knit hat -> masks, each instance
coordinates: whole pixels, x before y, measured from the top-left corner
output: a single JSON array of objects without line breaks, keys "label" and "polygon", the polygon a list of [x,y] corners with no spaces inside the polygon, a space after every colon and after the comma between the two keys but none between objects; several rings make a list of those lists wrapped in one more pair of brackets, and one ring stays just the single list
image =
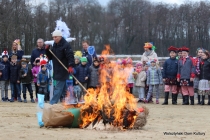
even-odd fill
[{"label": "knit hat", "polygon": [[178,52],[182,52],[182,48],[177,48],[177,50]]},{"label": "knit hat", "polygon": [[126,65],[127,64],[127,60],[126,59],[122,59],[121,64]]},{"label": "knit hat", "polygon": [[36,58],[35,61],[35,63],[40,63],[40,58]]},{"label": "knit hat", "polygon": [[176,53],[177,53],[177,49],[178,50],[176,47],[172,46],[171,45],[168,49],[169,53],[172,51]]},{"label": "knit hat", "polygon": [[129,64],[132,64],[133,62],[131,58],[129,56],[126,60],[127,62],[125,63]]},{"label": "knit hat", "polygon": [[13,59],[17,59],[17,55],[15,54],[14,53],[11,57],[11,61]]},{"label": "knit hat", "polygon": [[8,58],[9,57],[7,49],[6,51],[5,49],[2,53],[2,58],[7,57]]},{"label": "knit hat", "polygon": [[149,42],[147,42],[146,44],[145,42],[144,48],[152,48],[153,45]]},{"label": "knit hat", "polygon": [[85,57],[83,57],[79,60],[82,62],[87,62],[87,58]]},{"label": "knit hat", "polygon": [[60,30],[56,30],[52,33],[52,37],[58,36],[62,36],[62,32]]},{"label": "knit hat", "polygon": [[74,59],[78,59],[80,62],[81,57],[77,56],[74,56]]},{"label": "knit hat", "polygon": [[189,48],[188,48],[184,46],[181,48],[182,50],[183,51],[189,52]]},{"label": "knit hat", "polygon": [[41,54],[40,57],[40,64],[41,68],[42,66],[47,64],[48,60],[48,59],[46,55]]},{"label": "knit hat", "polygon": [[136,65],[136,67],[143,66],[142,62],[137,62]]},{"label": "knit hat", "polygon": [[157,61],[157,59],[153,59],[149,61],[151,62],[150,63],[154,62],[155,64]]}]

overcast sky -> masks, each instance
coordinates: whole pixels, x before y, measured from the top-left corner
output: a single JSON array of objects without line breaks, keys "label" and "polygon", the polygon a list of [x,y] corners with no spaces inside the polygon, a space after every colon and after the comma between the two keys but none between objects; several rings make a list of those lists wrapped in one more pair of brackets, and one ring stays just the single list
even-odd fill
[{"label": "overcast sky", "polygon": [[[151,0],[149,1],[159,2],[172,3],[180,4],[185,3],[183,2],[187,0]],[[108,5],[107,4],[110,0],[97,0],[104,6]],[[201,1],[199,0],[188,0],[191,1]]]}]

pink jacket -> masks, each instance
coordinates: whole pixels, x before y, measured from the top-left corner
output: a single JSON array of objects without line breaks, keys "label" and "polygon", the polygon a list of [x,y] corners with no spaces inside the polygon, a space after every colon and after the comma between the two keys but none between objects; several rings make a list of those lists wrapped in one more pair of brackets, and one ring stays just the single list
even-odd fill
[{"label": "pink jacket", "polygon": [[32,72],[34,79],[33,80],[35,84],[37,81],[37,76],[39,72],[40,68],[40,66],[34,66],[32,70]]}]

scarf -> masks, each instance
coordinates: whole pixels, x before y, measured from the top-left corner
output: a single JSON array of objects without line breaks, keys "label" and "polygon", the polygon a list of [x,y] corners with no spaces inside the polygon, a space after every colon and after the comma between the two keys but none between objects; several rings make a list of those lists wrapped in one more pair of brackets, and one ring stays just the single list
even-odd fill
[{"label": "scarf", "polygon": [[27,64],[26,68],[22,68],[22,69],[26,75],[28,71],[28,66]]},{"label": "scarf", "polygon": [[151,50],[147,51],[145,51],[145,55],[147,56],[151,55],[152,51],[153,50],[149,51]]}]

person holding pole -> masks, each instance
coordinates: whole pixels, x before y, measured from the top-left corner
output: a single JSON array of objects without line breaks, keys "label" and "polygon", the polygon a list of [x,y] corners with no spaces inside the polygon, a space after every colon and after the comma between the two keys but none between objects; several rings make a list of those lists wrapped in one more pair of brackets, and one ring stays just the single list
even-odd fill
[{"label": "person holding pole", "polygon": [[[68,79],[69,73],[72,74],[75,61],[74,58],[74,54],[70,45],[62,36],[62,32],[59,30],[55,30],[52,34],[53,39],[54,41],[52,49],[50,51],[50,47],[48,46],[49,45],[45,46],[46,52],[46,54],[49,60],[52,60],[53,64],[53,73],[54,71],[53,77],[55,81],[56,79],[56,84],[54,89],[54,93],[52,99],[50,100],[50,104],[57,104],[61,96],[61,95],[65,95],[66,89],[66,80]],[[64,66],[68,68],[68,72],[64,67]],[[59,62],[60,60],[62,63],[62,64]],[[53,55],[52,53],[53,51]]]}]

